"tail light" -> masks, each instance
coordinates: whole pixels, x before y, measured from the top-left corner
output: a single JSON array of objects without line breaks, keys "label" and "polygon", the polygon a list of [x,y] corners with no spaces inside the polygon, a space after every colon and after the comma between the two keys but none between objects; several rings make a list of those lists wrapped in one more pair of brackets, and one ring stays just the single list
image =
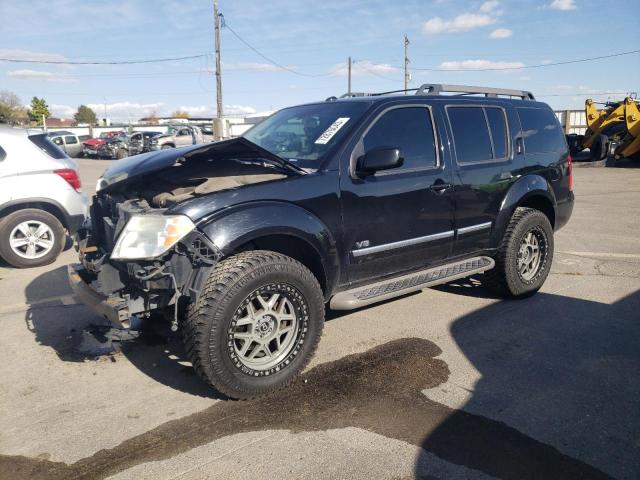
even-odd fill
[{"label": "tail light", "polygon": [[77,191],[80,191],[81,187],[81,182],[76,171],[72,169],[58,169],[53,172],[62,178],[73,188]]},{"label": "tail light", "polygon": [[569,187],[569,191],[572,191],[573,189],[573,185],[572,166],[572,158],[570,154],[568,157],[568,169]]}]

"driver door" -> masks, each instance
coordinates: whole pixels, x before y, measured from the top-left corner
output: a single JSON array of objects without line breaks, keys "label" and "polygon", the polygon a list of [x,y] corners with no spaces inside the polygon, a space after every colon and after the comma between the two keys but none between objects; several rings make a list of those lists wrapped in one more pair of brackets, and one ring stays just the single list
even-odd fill
[{"label": "driver door", "polygon": [[[351,284],[366,283],[384,276],[417,269],[441,261],[450,255],[454,236],[453,199],[451,169],[445,167],[445,161],[439,146],[439,132],[434,120],[434,112],[428,104],[407,104],[382,108],[360,137],[348,160],[348,170],[341,174],[341,197],[343,213],[344,245],[347,251],[349,280]],[[404,164],[399,167],[364,176],[357,172],[357,161],[368,151],[377,147],[399,148]]]},{"label": "driver door", "polygon": [[187,128],[180,128],[176,135],[176,146],[184,146],[193,144],[193,138],[189,129]]}]

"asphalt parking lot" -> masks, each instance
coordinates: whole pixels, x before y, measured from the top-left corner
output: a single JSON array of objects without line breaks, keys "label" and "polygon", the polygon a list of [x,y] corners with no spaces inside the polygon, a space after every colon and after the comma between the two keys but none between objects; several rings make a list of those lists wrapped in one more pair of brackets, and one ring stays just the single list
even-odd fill
[{"label": "asphalt parking lot", "polygon": [[[65,264],[74,261],[75,252],[69,248],[52,266],[18,271],[0,263],[0,408],[0,478],[234,479],[255,478],[422,478],[426,479],[523,478],[640,478],[640,164],[622,163],[618,168],[575,168],[576,205],[570,223],[557,233],[552,273],[540,293],[529,299],[511,302],[494,298],[482,286],[481,275],[350,313],[330,312],[321,344],[310,368],[293,387],[261,400],[237,402],[220,399],[197,379],[184,357],[179,340],[153,336],[127,343],[120,352],[108,355],[82,354],[83,329],[103,321],[75,302],[67,285]],[[96,180],[109,161],[79,160],[85,191],[92,192]]]}]

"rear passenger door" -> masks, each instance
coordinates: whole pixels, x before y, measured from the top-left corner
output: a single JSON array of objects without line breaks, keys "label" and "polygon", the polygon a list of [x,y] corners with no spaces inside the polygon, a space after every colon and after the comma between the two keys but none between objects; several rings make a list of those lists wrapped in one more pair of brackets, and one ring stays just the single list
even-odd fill
[{"label": "rear passenger door", "polygon": [[454,250],[455,255],[462,255],[480,250],[489,246],[491,230],[498,213],[502,199],[513,177],[511,161],[513,155],[511,146],[513,142],[509,126],[507,106],[460,104],[446,105],[445,109],[449,124],[456,167],[455,180],[456,222],[456,232]]},{"label": "rear passenger door", "polygon": [[[443,260],[450,255],[453,236],[453,206],[452,202],[450,168],[446,168],[439,147],[440,135],[431,106],[422,104],[402,104],[379,108],[357,134],[341,165],[341,199],[343,211],[344,235],[349,279],[352,284],[365,283],[384,276],[414,269]],[[398,148],[405,163],[400,167],[361,178],[354,173],[358,161],[366,152],[377,147]]]}]

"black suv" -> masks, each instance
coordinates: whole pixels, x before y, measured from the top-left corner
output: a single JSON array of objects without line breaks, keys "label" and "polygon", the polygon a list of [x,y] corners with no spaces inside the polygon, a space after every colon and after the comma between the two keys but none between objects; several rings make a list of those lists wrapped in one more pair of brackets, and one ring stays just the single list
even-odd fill
[{"label": "black suv", "polygon": [[333,309],[353,309],[480,272],[483,283],[510,297],[525,297],[540,289],[550,270],[554,249],[553,232],[568,222],[573,206],[571,160],[563,132],[552,110],[525,91],[424,84],[414,95],[354,94],[281,110],[239,137],[221,142],[153,152],[115,163],[102,177],[91,208],[91,219],[76,240],[82,264],[69,266],[70,281],[78,298],[124,329],[157,311],[170,320],[173,330],[180,328],[192,366],[205,381],[232,398],[249,398],[288,384],[308,363],[321,337],[326,303]]}]

